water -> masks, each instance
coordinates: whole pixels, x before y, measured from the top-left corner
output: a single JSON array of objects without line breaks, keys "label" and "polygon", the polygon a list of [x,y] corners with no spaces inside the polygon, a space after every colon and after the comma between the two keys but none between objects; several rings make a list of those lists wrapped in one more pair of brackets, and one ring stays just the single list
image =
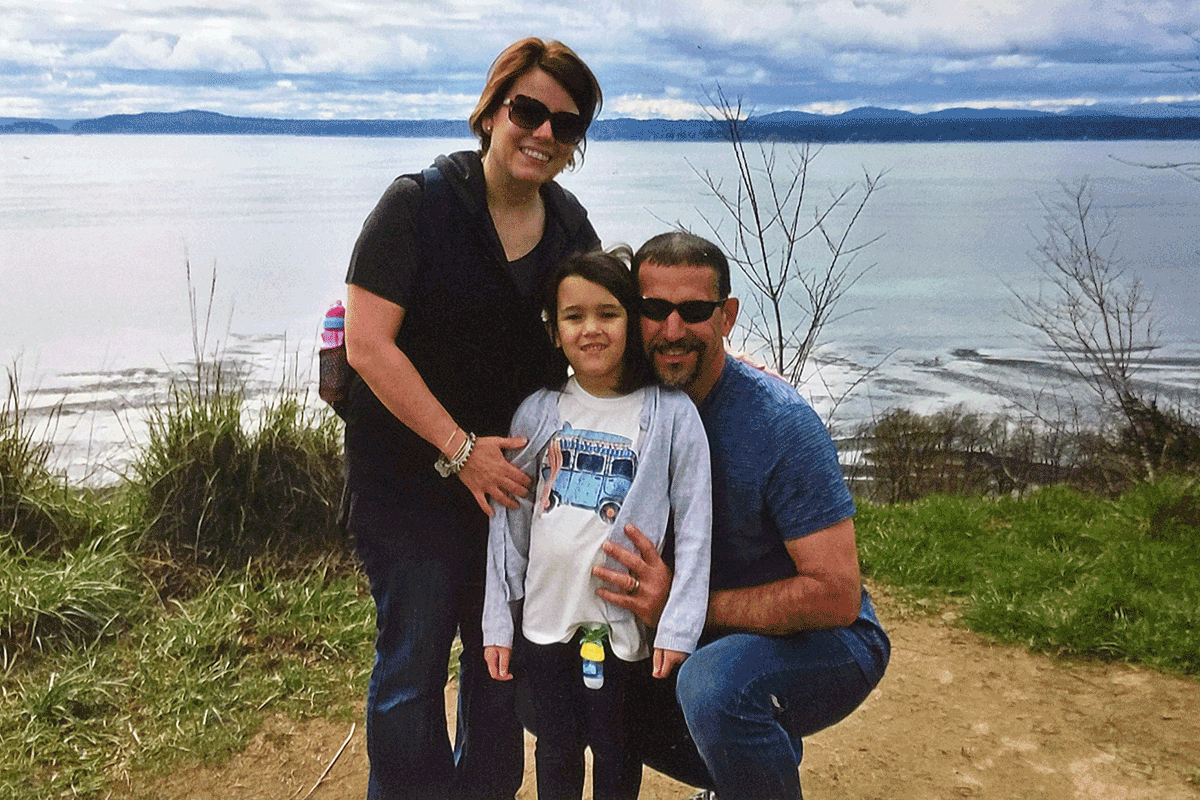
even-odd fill
[{"label": "water", "polygon": [[[0,136],[0,299],[0,357],[15,370],[35,418],[46,424],[46,409],[60,403],[65,410],[49,433],[60,465],[76,476],[114,475],[144,430],[145,409],[161,399],[172,377],[189,372],[194,328],[209,331],[199,350],[220,350],[244,363],[256,398],[287,380],[312,382],[318,322],[330,302],[343,296],[345,266],[362,221],[394,175],[426,166],[437,153],[473,146],[468,140],[165,136]],[[1104,212],[1115,214],[1129,270],[1153,290],[1165,337],[1144,375],[1165,393],[1195,392],[1200,379],[1200,289],[1195,266],[1200,246],[1200,185],[1171,173],[1125,164],[1192,160],[1196,142],[1035,143],[838,145],[825,147],[815,160],[809,195],[825,204],[830,191],[885,170],[883,184],[858,225],[864,240],[883,234],[856,262],[870,268],[839,306],[850,314],[830,324],[802,387],[820,411],[843,429],[898,405],[926,412],[963,402],[983,412],[1010,409],[1019,390],[1042,386],[1057,367],[1019,337],[1011,317],[1011,287],[1031,291],[1039,277],[1031,255],[1045,215],[1040,198],[1056,198],[1061,185],[1089,176]],[[731,223],[699,175],[707,172],[732,186],[734,166],[728,144],[592,143],[582,168],[560,180],[583,201],[604,242],[637,244],[679,222],[705,235],[711,223],[727,234]],[[735,274],[735,294],[748,298],[745,280]],[[207,317],[209,281],[215,273],[214,299]],[[193,327],[191,307],[200,308],[200,323]],[[819,248],[804,255],[819,261]]]}]

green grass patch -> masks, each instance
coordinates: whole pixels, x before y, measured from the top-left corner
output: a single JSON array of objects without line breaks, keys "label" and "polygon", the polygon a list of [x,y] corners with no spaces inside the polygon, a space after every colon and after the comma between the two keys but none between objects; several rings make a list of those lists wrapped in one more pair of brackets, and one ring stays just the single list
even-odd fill
[{"label": "green grass patch", "polygon": [[896,506],[863,505],[857,521],[863,569],[877,581],[901,587],[919,597],[952,599],[962,610],[964,623],[978,632],[1047,653],[1128,661],[1200,676],[1200,630],[1195,623],[1200,594],[1200,532],[1191,515],[1197,491],[1195,480],[1170,479],[1134,487],[1115,502],[1055,486],[1022,498],[978,499],[935,497]]},{"label": "green grass patch", "polygon": [[46,467],[50,447],[35,437],[11,371],[7,398],[0,398],[0,798],[103,798],[113,792],[143,796],[153,777],[185,762],[216,762],[243,748],[267,714],[358,719],[373,658],[374,605],[336,519],[342,482],[341,429],[331,411],[307,406],[305,392],[284,385],[263,408],[249,408],[239,384],[223,380],[220,365],[201,364],[193,380],[180,382],[167,402],[151,410],[149,437],[121,485],[103,488],[73,487]]},{"label": "green grass patch", "polygon": [[[138,605],[129,610],[136,621],[119,636],[60,646],[55,650],[29,650],[9,660],[0,676],[0,798],[104,797],[112,786],[144,787],[148,779],[182,761],[217,762],[244,747],[267,713],[352,719],[359,717],[372,655],[374,608],[360,576],[348,566],[328,561],[288,575],[254,565],[236,575],[214,576],[196,596],[160,604],[143,578]],[[126,591],[138,591],[136,578]],[[33,574],[45,567],[30,564]]]}]

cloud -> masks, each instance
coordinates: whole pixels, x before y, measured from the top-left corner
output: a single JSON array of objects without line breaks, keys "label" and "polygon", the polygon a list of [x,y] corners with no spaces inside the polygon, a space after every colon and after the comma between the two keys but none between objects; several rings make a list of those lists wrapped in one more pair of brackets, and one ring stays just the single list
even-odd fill
[{"label": "cloud", "polygon": [[77,60],[99,67],[112,67],[131,70],[144,69],[166,69],[176,42],[169,37],[135,33],[122,33],[107,46]]},{"label": "cloud", "polygon": [[648,98],[641,95],[622,95],[605,105],[608,112],[605,116],[616,117],[628,117],[642,119],[660,118],[665,119],[698,119],[706,116],[703,105],[696,101],[691,101],[675,97],[666,97]]},{"label": "cloud", "polygon": [[286,74],[368,74],[382,70],[391,72],[419,68],[428,62],[433,49],[430,45],[405,34],[348,37],[336,31],[329,31],[296,39],[280,40],[267,57],[274,72]]},{"label": "cloud", "polygon": [[227,31],[201,31],[184,35],[173,48],[167,62],[168,69],[225,73],[256,72],[266,70],[267,64],[258,50]]},{"label": "cloud", "polygon": [[0,0],[0,116],[40,106],[51,118],[109,113],[109,104],[202,107],[233,114],[268,108],[280,116],[465,116],[475,101],[492,58],[506,45],[527,34],[562,39],[592,64],[608,96],[603,116],[701,117],[705,94],[717,86],[759,114],[785,108],[845,110],[859,104],[933,108],[993,101],[1013,105],[1113,101],[1179,94],[1187,80],[1164,72],[1173,63],[1192,62],[1199,51],[1200,0],[635,0],[460,0],[208,0],[202,5],[177,5],[168,0],[95,0]]}]

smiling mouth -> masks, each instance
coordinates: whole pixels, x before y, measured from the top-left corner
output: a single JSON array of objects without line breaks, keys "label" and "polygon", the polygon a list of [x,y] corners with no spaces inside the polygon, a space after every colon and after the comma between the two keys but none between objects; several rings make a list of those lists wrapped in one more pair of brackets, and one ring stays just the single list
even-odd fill
[{"label": "smiling mouth", "polygon": [[699,354],[703,348],[694,343],[686,342],[681,343],[661,344],[656,344],[651,348],[651,352],[655,355],[673,359],[680,358],[693,354]]},{"label": "smiling mouth", "polygon": [[547,154],[530,148],[522,148],[521,151],[526,156],[543,163],[548,163],[551,161],[551,157]]}]

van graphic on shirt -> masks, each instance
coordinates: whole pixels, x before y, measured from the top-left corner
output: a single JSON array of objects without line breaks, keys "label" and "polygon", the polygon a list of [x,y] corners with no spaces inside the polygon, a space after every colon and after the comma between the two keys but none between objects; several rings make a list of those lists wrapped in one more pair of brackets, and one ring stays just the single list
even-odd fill
[{"label": "van graphic on shirt", "polygon": [[541,488],[538,505],[541,512],[548,512],[561,504],[594,510],[605,521],[611,523],[615,518],[631,485],[636,469],[637,458],[629,439],[602,432],[574,429],[568,423],[551,437],[541,470]]}]

